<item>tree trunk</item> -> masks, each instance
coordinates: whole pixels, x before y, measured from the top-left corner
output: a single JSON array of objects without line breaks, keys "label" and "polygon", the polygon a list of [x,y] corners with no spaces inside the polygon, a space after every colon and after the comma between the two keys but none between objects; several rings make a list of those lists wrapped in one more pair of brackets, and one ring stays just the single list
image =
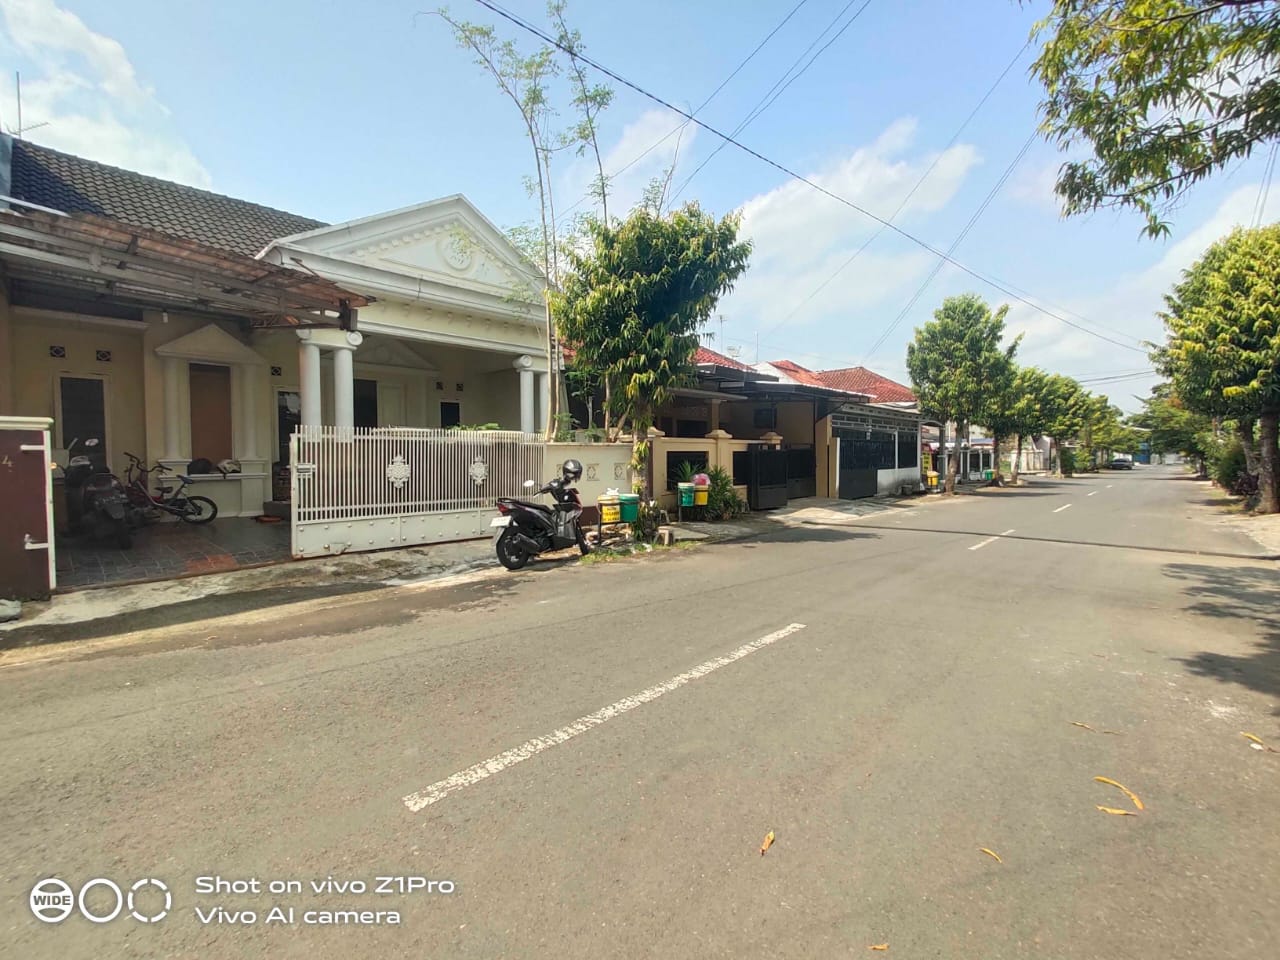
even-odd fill
[{"label": "tree trunk", "polygon": [[1258,512],[1270,514],[1280,513],[1280,451],[1278,440],[1278,429],[1280,429],[1280,409],[1272,409],[1263,412],[1259,418],[1259,441],[1260,451],[1259,492],[1260,496]]},{"label": "tree trunk", "polygon": [[1237,420],[1236,431],[1244,452],[1247,472],[1251,476],[1258,476],[1260,468],[1259,457],[1259,449],[1254,438],[1255,419],[1251,418]]},{"label": "tree trunk", "polygon": [[1003,482],[1001,462],[1001,441],[1002,437],[997,433],[993,432],[993,478],[991,482],[991,486],[1002,486]]},{"label": "tree trunk", "polygon": [[1023,445],[1023,435],[1018,432],[1016,447],[1014,456],[1011,462],[1011,485],[1016,486],[1018,482],[1019,471]]},{"label": "tree trunk", "polygon": [[964,421],[957,421],[956,426],[953,453],[948,463],[945,491],[948,495],[954,494],[958,473],[960,468],[961,448],[961,438],[964,434]]},{"label": "tree trunk", "polygon": [[611,379],[607,371],[602,374],[604,393],[604,415],[603,428],[607,437],[609,434],[612,419],[611,406]]}]

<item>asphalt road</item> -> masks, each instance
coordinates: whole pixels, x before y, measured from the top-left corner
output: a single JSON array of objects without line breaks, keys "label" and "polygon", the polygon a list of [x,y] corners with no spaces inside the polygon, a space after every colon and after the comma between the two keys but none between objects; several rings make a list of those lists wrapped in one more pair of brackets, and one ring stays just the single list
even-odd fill
[{"label": "asphalt road", "polygon": [[[605,564],[540,564],[518,575],[496,572],[442,587],[404,587],[156,631],[106,648],[61,647],[49,660],[0,667],[0,955],[25,958],[326,957],[847,957],[886,943],[891,958],[1269,958],[1280,956],[1280,754],[1252,748],[1245,731],[1280,749],[1280,571],[1248,541],[1205,521],[1204,488],[1155,467],[965,497],[851,522],[783,531],[767,539]],[[151,924],[129,917],[40,923],[28,907],[32,885],[49,876],[68,882],[161,880],[173,894],[169,915]],[[258,882],[261,892],[198,893],[196,877]],[[376,893],[377,877],[426,877],[436,885],[409,893]],[[321,926],[322,910],[365,911],[378,922]],[[159,887],[141,886],[133,906],[144,917],[164,909]],[[84,895],[90,913],[109,914],[116,897],[101,883]],[[1134,817],[1101,812],[1136,804],[1096,775],[1124,783],[1145,805]],[[269,882],[302,881],[303,891],[270,893]],[[370,892],[324,886],[364,881]]]}]

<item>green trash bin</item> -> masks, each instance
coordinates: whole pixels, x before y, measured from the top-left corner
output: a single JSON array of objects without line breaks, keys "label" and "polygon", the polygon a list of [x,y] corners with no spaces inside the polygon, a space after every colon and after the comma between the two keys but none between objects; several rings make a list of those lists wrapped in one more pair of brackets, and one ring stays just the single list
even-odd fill
[{"label": "green trash bin", "polygon": [[983,480],[992,480],[994,476],[994,470],[985,470],[983,473]]},{"label": "green trash bin", "polygon": [[618,497],[620,508],[620,520],[624,523],[630,523],[638,520],[640,498],[638,494],[619,494]]},{"label": "green trash bin", "polygon": [[684,507],[693,507],[695,492],[693,483],[677,483],[679,506]]}]

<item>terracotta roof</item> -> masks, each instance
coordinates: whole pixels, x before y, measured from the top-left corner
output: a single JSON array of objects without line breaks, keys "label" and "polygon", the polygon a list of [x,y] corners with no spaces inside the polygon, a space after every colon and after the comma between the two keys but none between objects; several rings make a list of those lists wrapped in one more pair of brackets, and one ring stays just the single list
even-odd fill
[{"label": "terracotta roof", "polygon": [[148,228],[227,251],[254,256],[272,240],[326,226],[322,221],[301,217],[283,211],[102,164],[20,140],[13,139],[11,196],[63,212],[92,214],[134,226]]},{"label": "terracotta roof", "polygon": [[769,361],[769,364],[780,371],[786,376],[799,383],[817,387],[827,387],[831,386],[822,380],[821,375],[792,361],[786,360]]},{"label": "terracotta roof", "polygon": [[734,359],[703,346],[699,346],[693,359],[696,365],[713,365],[730,368],[752,373],[756,372],[753,368]]},{"label": "terracotta roof", "polygon": [[834,370],[821,371],[816,374],[823,385],[837,389],[869,395],[874,403],[913,403],[917,400],[910,388],[880,375],[864,367],[858,366]]}]

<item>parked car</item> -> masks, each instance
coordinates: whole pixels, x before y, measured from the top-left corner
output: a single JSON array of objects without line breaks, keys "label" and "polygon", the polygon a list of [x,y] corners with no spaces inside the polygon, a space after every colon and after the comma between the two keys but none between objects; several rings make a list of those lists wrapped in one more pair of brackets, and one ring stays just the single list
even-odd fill
[{"label": "parked car", "polygon": [[1109,463],[1109,468],[1115,470],[1129,470],[1133,469],[1134,464],[1132,460],[1124,457],[1114,457]]}]

